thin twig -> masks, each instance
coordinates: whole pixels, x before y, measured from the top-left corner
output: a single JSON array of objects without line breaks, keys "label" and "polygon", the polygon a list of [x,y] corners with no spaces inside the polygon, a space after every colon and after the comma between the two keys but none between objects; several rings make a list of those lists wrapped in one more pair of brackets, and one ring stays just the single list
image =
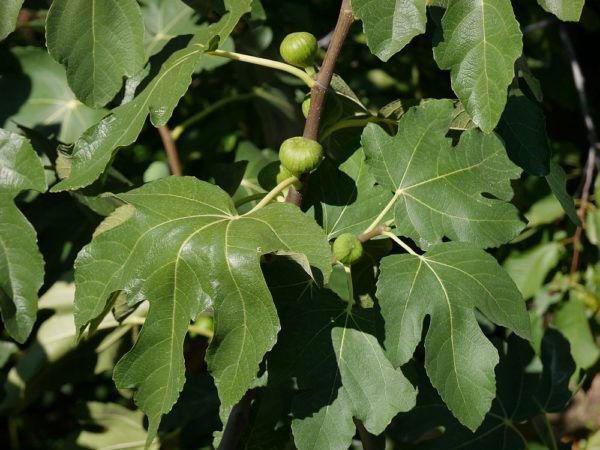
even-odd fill
[{"label": "thin twig", "polygon": [[171,171],[172,175],[179,176],[183,175],[183,171],[179,157],[177,147],[171,132],[169,128],[165,125],[158,128],[159,133],[164,147],[167,154],[169,166]]},{"label": "thin twig", "polygon": [[[585,86],[585,80],[571,40],[565,27],[561,25],[560,30],[560,34],[565,50],[570,62],[574,83],[578,93],[580,106],[587,131],[587,136],[589,144],[587,159],[585,166],[584,180],[581,195],[581,203],[578,214],[583,224],[585,222],[586,206],[588,202],[592,185],[594,181],[595,169],[597,162],[598,135],[593,121],[591,116],[590,109]],[[572,275],[578,270],[580,255],[580,243],[583,230],[583,226],[578,226],[573,239],[573,255],[570,274]]]},{"label": "thin twig", "polygon": [[237,450],[241,439],[242,438],[250,420],[250,412],[252,399],[254,396],[254,390],[251,389],[243,396],[239,403],[232,408],[227,424],[226,424],[218,450]]},{"label": "thin twig", "polygon": [[549,26],[554,24],[558,22],[557,21],[554,17],[549,17],[547,18],[542,20],[528,25],[522,28],[522,33],[524,34],[528,34],[535,31],[542,30]]}]

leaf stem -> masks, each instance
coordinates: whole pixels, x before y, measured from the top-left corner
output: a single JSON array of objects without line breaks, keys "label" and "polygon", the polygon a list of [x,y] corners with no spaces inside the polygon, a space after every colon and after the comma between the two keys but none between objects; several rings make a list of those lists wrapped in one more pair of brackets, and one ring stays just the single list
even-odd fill
[{"label": "leaf stem", "polygon": [[330,127],[324,130],[321,136],[321,141],[323,141],[334,133],[343,129],[359,127],[363,127],[370,123],[383,123],[392,125],[397,126],[398,122],[394,120],[390,119],[383,118],[375,116],[369,116],[367,117],[359,117],[343,120],[338,122],[334,124]]},{"label": "leaf stem", "polygon": [[171,171],[172,175],[177,176],[183,175],[183,171],[181,163],[179,158],[178,151],[176,144],[170,129],[165,125],[158,127],[158,130],[164,147],[167,154],[169,166]]},{"label": "leaf stem", "polygon": [[221,50],[216,50],[208,52],[206,54],[227,58],[233,60],[252,64],[270,68],[288,73],[295,76],[303,81],[308,87],[312,88],[315,84],[315,80],[306,73],[305,71],[291,65],[285,63],[264,58],[256,57],[249,55]]},{"label": "leaf stem", "polygon": [[420,257],[417,253],[399,238],[394,234],[388,231],[386,231],[381,234],[388,237],[398,244],[401,247],[410,254],[414,256]]},{"label": "leaf stem", "polygon": [[373,222],[369,226],[362,234],[366,234],[372,232],[381,222],[397,201],[401,194],[401,191],[397,191],[392,198]]},{"label": "leaf stem", "polygon": [[263,199],[266,195],[266,193],[258,193],[242,198],[234,203],[236,208],[244,205],[253,201]]},{"label": "leaf stem", "polygon": [[250,214],[264,207],[270,203],[274,199],[284,190],[299,180],[295,177],[290,177],[281,182],[268,193],[264,197],[253,209],[245,214]]},{"label": "leaf stem", "polygon": [[346,309],[346,312],[349,313],[351,312],[354,301],[354,290],[351,270],[350,266],[343,265],[346,276],[347,285],[349,293],[349,298]]}]

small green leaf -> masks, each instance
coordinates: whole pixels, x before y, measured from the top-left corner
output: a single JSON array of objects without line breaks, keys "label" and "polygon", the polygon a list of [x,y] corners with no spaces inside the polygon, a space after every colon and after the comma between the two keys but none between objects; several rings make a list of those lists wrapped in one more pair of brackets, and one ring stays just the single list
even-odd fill
[{"label": "small green leaf", "polygon": [[475,122],[484,132],[489,133],[496,127],[506,104],[507,89],[514,76],[514,64],[522,52],[522,36],[519,25],[515,17],[510,0],[450,0],[442,20],[443,37],[434,50],[434,56],[440,68],[451,71],[452,88]]},{"label": "small green leaf", "polygon": [[569,195],[566,189],[567,176],[563,168],[558,163],[552,162],[550,164],[550,173],[545,178],[553,193],[560,203],[563,209],[571,221],[576,225],[580,225],[581,221],[578,216],[573,197]]},{"label": "small green leaf", "polygon": [[170,118],[181,97],[185,94],[191,82],[191,78],[205,52],[209,50],[212,42],[216,39],[222,43],[231,32],[243,14],[249,11],[252,0],[228,0],[229,12],[218,22],[202,29],[199,33],[195,35],[186,47],[173,53],[161,67],[159,73],[137,97],[130,102],[116,108],[107,117],[91,128],[76,142],[72,157],[71,176],[52,187],[52,192],[77,189],[89,185],[102,174],[111,160],[116,149],[133,143],[138,137],[149,114],[153,125],[158,127],[166,124]]},{"label": "small green leaf", "polygon": [[143,44],[144,28],[139,6],[135,0],[54,0],[48,12],[46,30],[47,48],[52,57],[66,67],[69,84],[79,99],[85,104],[94,108],[102,107],[112,100],[122,87],[124,77],[132,77],[141,69],[145,61]]},{"label": "small green leaf", "polygon": [[384,61],[386,61],[401,50],[416,36],[425,32],[427,19],[426,12],[427,0],[352,0],[353,13],[363,21],[367,42],[372,53]]},{"label": "small green leaf", "polygon": [[541,108],[519,91],[510,94],[504,113],[498,126],[498,132],[505,142],[507,152],[512,161],[529,173],[538,176],[546,176],[550,171],[550,162],[551,152],[546,131],[546,123],[544,114]]},{"label": "small green leaf", "polygon": [[498,362],[498,352],[481,331],[474,313],[475,307],[494,323],[507,327],[524,338],[530,338],[530,326],[525,304],[514,283],[493,258],[483,251],[464,243],[445,243],[434,246],[422,256],[404,255],[389,256],[382,260],[377,293],[385,323],[385,346],[388,357],[397,368],[410,360],[417,345],[421,339],[423,323],[426,316],[430,316],[430,324],[425,340],[425,367],[433,385],[452,412],[465,425],[473,431],[481,424],[495,396],[494,368]]},{"label": "small green leaf", "polygon": [[557,242],[552,242],[532,248],[522,253],[516,252],[510,254],[508,258],[504,261],[504,267],[515,282],[524,298],[527,299],[536,295],[544,283],[546,277],[550,271],[556,267],[565,251],[563,245]]},{"label": "small green leaf", "polygon": [[75,320],[79,331],[104,314],[110,294],[124,290],[131,306],[145,299],[151,303],[147,319],[135,345],[115,366],[114,377],[118,387],[136,389],[135,401],[150,418],[149,439],[155,436],[161,416],[172,408],[184,384],[183,341],[190,322],[201,310],[214,309],[215,333],[208,350],[207,361],[217,386],[222,408],[232,407],[254,382],[262,356],[274,345],[279,326],[277,314],[260,269],[260,255],[279,251],[296,256],[305,269],[326,280],[330,274],[331,253],[323,232],[313,221],[290,204],[275,204],[244,216],[238,215],[229,196],[216,186],[187,177],[168,177],[117,197],[135,208],[133,216],[119,226],[103,231],[77,257],[75,277],[77,283]]},{"label": "small green leaf", "polygon": [[471,242],[482,247],[497,246],[514,238],[523,228],[517,209],[508,202],[513,196],[511,180],[519,177],[521,170],[509,160],[501,141],[495,134],[485,135],[477,129],[471,129],[463,133],[457,146],[453,148],[451,139],[446,136],[454,116],[453,103],[448,100],[434,100],[410,109],[400,120],[398,133],[391,137],[375,124],[369,124],[363,133],[362,140],[368,164],[375,178],[380,185],[395,192],[395,233],[411,237],[425,247],[439,242],[445,237],[455,240]]},{"label": "small green leaf", "polygon": [[585,0],[538,0],[538,3],[547,11],[557,16],[560,20],[567,21],[579,21],[580,19],[585,2]]},{"label": "small green leaf", "polygon": [[24,190],[35,190],[43,193],[47,188],[45,174],[40,160],[28,140],[23,137],[0,128],[0,311],[5,328],[11,337],[21,343],[25,341],[29,335],[36,319],[38,299],[37,294],[43,282],[44,270],[44,262],[36,244],[37,238],[35,230],[14,204],[15,197]]},{"label": "small green leaf", "polygon": [[9,34],[13,32],[16,26],[19,13],[20,10],[24,1],[25,0],[3,0],[0,4],[0,41],[4,40]]},{"label": "small green leaf", "polygon": [[576,363],[580,368],[587,369],[594,365],[600,356],[600,349],[598,345],[595,341],[586,315],[586,308],[583,303],[574,298],[572,298],[563,304],[554,316],[554,324],[559,331],[566,337],[570,344],[571,353]]}]

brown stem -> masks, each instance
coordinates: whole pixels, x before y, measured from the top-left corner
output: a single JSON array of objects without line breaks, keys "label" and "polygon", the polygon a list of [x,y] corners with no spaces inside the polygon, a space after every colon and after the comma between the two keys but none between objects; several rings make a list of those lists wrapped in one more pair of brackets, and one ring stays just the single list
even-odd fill
[{"label": "brown stem", "polygon": [[379,226],[368,232],[366,232],[358,236],[358,239],[363,243],[364,243],[382,234],[386,231],[387,227],[385,226]]},{"label": "brown stem", "polygon": [[319,134],[319,130],[324,103],[325,98],[333,77],[336,64],[345,40],[347,36],[354,19],[350,3],[350,0],[343,0],[337,24],[335,28],[322,65],[317,78],[315,86],[311,89],[311,100],[309,113],[305,125],[303,136],[309,139],[318,140]]},{"label": "brown stem", "polygon": [[371,434],[368,432],[361,421],[355,418],[353,418],[356,427],[364,450],[375,450],[375,444],[373,443]]},{"label": "brown stem", "polygon": [[[343,0],[341,6],[337,24],[331,36],[331,40],[318,75],[315,84],[311,90],[311,100],[310,107],[304,130],[303,137],[318,141],[319,135],[319,131],[325,98],[333,77],[336,64],[342,48],[354,19],[350,3],[350,0]],[[290,187],[286,201],[300,207],[303,200],[303,194]],[[307,189],[308,178],[305,174],[301,180],[303,184],[303,192]]]},{"label": "brown stem", "polygon": [[237,450],[239,446],[239,443],[244,434],[250,419],[250,411],[252,399],[254,395],[254,390],[249,390],[240,401],[240,402],[233,407],[223,433],[221,442],[217,450]]},{"label": "brown stem", "polygon": [[[591,189],[594,179],[597,156],[596,151],[598,147],[598,136],[590,113],[590,109],[585,86],[585,80],[578,60],[570,38],[564,26],[560,27],[560,35],[568,57],[570,61],[571,69],[576,89],[578,93],[581,110],[586,127],[589,145],[583,184],[581,195],[581,203],[578,212],[579,216],[583,224],[585,220],[586,208],[588,204]],[[574,275],[578,268],[580,256],[580,243],[583,232],[583,226],[578,226],[573,239],[573,255],[570,274]]]},{"label": "brown stem", "polygon": [[164,147],[167,154],[169,166],[172,174],[176,176],[180,176],[183,175],[182,165],[180,161],[176,144],[174,140],[170,129],[166,125],[158,128],[159,133]]}]

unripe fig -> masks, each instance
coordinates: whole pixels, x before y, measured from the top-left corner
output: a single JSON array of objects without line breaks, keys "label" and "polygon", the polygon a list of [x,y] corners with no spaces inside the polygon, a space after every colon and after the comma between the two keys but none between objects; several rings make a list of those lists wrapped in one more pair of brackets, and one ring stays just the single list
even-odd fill
[{"label": "unripe fig", "polygon": [[323,147],[316,141],[302,137],[293,137],[283,142],[280,148],[279,157],[282,165],[290,172],[296,176],[312,171],[319,165],[323,157]]},{"label": "unripe fig", "polygon": [[357,262],[363,256],[363,247],[361,242],[358,237],[350,233],[346,233],[339,236],[335,241],[333,245],[333,252],[336,259],[341,263],[345,265],[351,265]]},{"label": "unripe fig", "polygon": [[[281,183],[285,180],[294,176],[296,176],[292,173],[282,165],[279,166],[280,168],[276,178],[277,185]],[[302,188],[302,183],[298,180],[293,183],[294,189],[298,190]]]},{"label": "unripe fig", "polygon": [[303,68],[310,67],[314,64],[315,58],[318,51],[318,47],[317,40],[314,35],[306,32],[296,32],[290,34],[285,37],[280,46],[280,52],[281,56],[286,63]]}]

